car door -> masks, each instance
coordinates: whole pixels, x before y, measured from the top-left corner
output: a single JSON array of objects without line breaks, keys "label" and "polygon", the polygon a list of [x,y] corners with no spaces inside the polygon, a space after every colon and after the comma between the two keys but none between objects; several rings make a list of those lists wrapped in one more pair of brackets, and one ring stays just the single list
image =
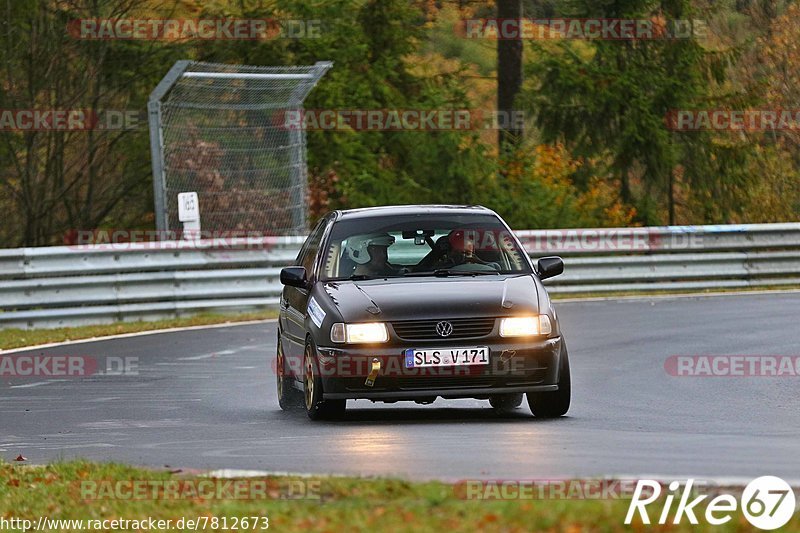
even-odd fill
[{"label": "car door", "polygon": [[295,266],[303,266],[306,270],[309,286],[301,288],[300,287],[284,286],[280,303],[280,322],[282,334],[282,345],[287,362],[287,369],[290,374],[297,375],[302,367],[302,360],[305,342],[305,319],[310,287],[316,280],[315,263],[327,223],[327,219],[322,219],[308,237],[295,261]]}]

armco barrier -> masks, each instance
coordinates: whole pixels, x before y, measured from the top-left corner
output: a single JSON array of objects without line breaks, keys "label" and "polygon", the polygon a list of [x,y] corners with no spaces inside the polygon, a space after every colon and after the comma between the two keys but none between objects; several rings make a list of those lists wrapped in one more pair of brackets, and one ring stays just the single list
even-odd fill
[{"label": "armco barrier", "polygon": [[[0,327],[54,327],[183,316],[205,311],[226,311],[276,308],[280,291],[279,274],[281,268],[292,263],[304,238],[300,237],[276,237],[234,241],[213,241],[109,244],[0,250]],[[792,285],[800,285],[800,223],[721,226],[699,226],[572,230],[524,230],[516,233],[532,257],[561,254],[565,260],[565,273],[547,282],[551,293],[582,293],[731,288]]]}]

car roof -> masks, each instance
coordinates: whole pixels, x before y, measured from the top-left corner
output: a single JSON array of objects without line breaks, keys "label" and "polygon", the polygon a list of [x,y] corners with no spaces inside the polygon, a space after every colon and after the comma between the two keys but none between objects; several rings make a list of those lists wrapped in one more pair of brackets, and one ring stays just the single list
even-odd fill
[{"label": "car roof", "polygon": [[381,216],[407,215],[465,214],[496,214],[491,210],[481,205],[396,205],[394,206],[384,206],[352,209],[336,211],[336,215],[337,220],[348,220]]}]

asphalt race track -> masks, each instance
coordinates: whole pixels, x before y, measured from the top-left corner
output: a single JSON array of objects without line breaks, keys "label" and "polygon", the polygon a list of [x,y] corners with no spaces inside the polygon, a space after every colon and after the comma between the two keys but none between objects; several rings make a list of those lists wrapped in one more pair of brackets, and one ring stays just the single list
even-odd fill
[{"label": "asphalt race track", "polygon": [[573,403],[568,417],[546,421],[534,419],[525,404],[511,415],[496,416],[485,401],[438,401],[426,407],[410,403],[376,404],[366,401],[349,402],[346,421],[313,423],[302,412],[284,413],[277,407],[273,369],[275,322],[130,337],[33,350],[26,353],[139,359],[134,375],[101,375],[79,378],[0,378],[0,456],[8,462],[21,453],[34,463],[76,457],[172,467],[257,469],[268,471],[392,475],[421,479],[531,478],[604,475],[636,476],[753,477],[769,474],[800,480],[800,377],[673,377],[663,367],[670,355],[800,355],[800,293],[788,293],[559,303],[557,307],[568,342],[573,372]]}]

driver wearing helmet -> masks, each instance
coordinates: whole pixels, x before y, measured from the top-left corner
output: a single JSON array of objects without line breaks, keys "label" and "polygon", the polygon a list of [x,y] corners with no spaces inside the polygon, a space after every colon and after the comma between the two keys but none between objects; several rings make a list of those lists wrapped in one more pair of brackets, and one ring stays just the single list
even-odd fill
[{"label": "driver wearing helmet", "polygon": [[438,255],[438,259],[434,264],[435,268],[449,268],[471,262],[474,255],[474,244],[465,235],[463,230],[453,230],[448,235],[440,237],[436,243],[435,250]]},{"label": "driver wearing helmet", "polygon": [[352,275],[362,275],[376,277],[400,274],[400,269],[388,263],[388,247],[395,243],[395,237],[385,233],[372,234],[359,236],[348,239],[347,250],[349,257],[357,264]]},{"label": "driver wearing helmet", "polygon": [[469,264],[488,266],[497,271],[500,271],[500,265],[495,262],[488,262],[481,259],[475,252],[475,244],[474,239],[466,231],[459,229],[451,231],[448,235],[440,237],[435,244],[434,251],[437,255],[438,259],[433,262],[433,269],[447,269]]}]

